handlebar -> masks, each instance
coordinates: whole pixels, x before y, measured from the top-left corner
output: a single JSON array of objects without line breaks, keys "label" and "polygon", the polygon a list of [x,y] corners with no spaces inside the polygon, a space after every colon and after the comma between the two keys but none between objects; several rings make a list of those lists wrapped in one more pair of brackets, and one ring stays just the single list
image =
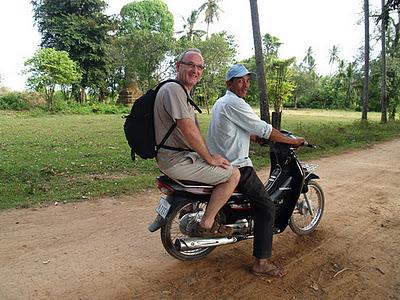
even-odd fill
[{"label": "handlebar", "polygon": [[318,147],[314,145],[309,143],[310,142],[304,141],[305,142],[301,145],[309,148],[317,149],[316,148]]},{"label": "handlebar", "polygon": [[[262,146],[270,146],[274,144],[275,143],[267,139],[263,138],[258,138],[256,142]],[[305,140],[303,144],[299,146],[309,147],[308,148],[316,149],[318,147],[314,145]],[[293,145],[287,144],[288,145],[292,146]]]}]

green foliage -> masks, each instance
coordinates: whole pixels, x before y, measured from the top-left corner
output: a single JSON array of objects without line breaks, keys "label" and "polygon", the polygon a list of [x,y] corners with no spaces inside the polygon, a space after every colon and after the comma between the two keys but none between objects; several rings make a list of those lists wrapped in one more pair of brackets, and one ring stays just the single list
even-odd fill
[{"label": "green foliage", "polygon": [[[50,113],[75,114],[128,114],[130,110],[130,107],[116,105],[115,102],[107,102],[88,101],[84,103],[80,103],[73,101],[65,101],[64,97],[60,91],[56,91],[54,97],[53,109]],[[29,92],[5,92],[0,94],[0,110],[7,110],[20,111],[20,116],[35,116],[35,117],[48,115],[48,111],[46,107],[46,103],[44,98],[41,93]]]},{"label": "green foliage", "polygon": [[209,28],[210,24],[214,22],[215,19],[219,19],[219,15],[222,10],[221,9],[218,4],[219,0],[207,0],[207,2],[203,3],[198,10],[200,12],[204,11],[205,21],[207,25],[207,40],[208,38]]},{"label": "green foliage", "polygon": [[118,34],[117,44],[121,52],[121,66],[124,76],[124,86],[127,87],[133,83],[142,91],[146,90],[154,85],[162,76],[165,71],[161,63],[166,59],[168,53],[173,47],[173,17],[165,3],[159,0],[143,0],[126,4],[121,10],[121,19]]},{"label": "green foliage", "polygon": [[24,98],[22,93],[18,92],[12,92],[2,95],[0,95],[0,110],[14,110],[18,111],[22,110],[26,110],[30,108],[30,104]]},{"label": "green foliage", "polygon": [[196,86],[195,91],[196,99],[201,105],[205,105],[209,110],[209,105],[214,103],[217,99],[219,97],[225,93],[226,87],[224,80],[226,71],[229,65],[231,65],[236,54],[235,46],[233,37],[224,32],[212,34],[210,38],[204,41],[198,40],[193,43],[195,47],[201,50],[205,62],[206,68],[203,73],[201,82]]},{"label": "green foliage", "polygon": [[141,1],[137,1],[127,4],[121,9],[120,16],[121,18],[119,31],[121,35],[128,35],[133,34],[139,31],[147,31],[153,33],[161,33],[167,36],[172,36],[173,32],[174,19],[172,14],[169,12],[168,7],[162,0],[142,0]]},{"label": "green foliage", "polygon": [[264,54],[267,59],[271,57],[276,58],[278,57],[278,52],[279,48],[282,44],[279,40],[279,38],[268,33],[263,36],[263,46]]},{"label": "green foliage", "polygon": [[54,111],[67,114],[128,114],[131,108],[123,106],[115,105],[115,103],[110,103],[88,102],[83,103],[69,102],[61,101],[56,103]]},{"label": "green foliage", "polygon": [[190,16],[186,19],[182,17],[182,18],[184,22],[183,26],[183,30],[181,31],[176,32],[176,34],[179,34],[184,33],[184,34],[180,39],[186,40],[189,41],[193,41],[194,38],[199,39],[207,33],[203,30],[195,29],[195,25],[198,19],[200,11],[196,10],[192,10]]},{"label": "green foliage", "polygon": [[78,63],[83,73],[79,85],[75,85],[73,93],[76,99],[82,100],[83,90],[90,87],[98,96],[102,101],[107,93],[107,79],[111,71],[110,66],[110,57],[106,55],[110,42],[108,34],[113,28],[113,24],[110,18],[102,13],[107,4],[102,0],[57,1],[47,0],[32,0],[35,21],[42,36],[41,47],[52,48],[66,51],[73,60]]},{"label": "green foliage", "polygon": [[[101,102],[106,102],[110,99],[115,100],[122,89],[129,88],[143,92],[165,78],[174,76],[174,57],[189,47],[201,48],[207,66],[200,83],[194,91],[201,105],[209,107],[225,91],[224,72],[234,62],[237,46],[232,37],[223,32],[215,33],[209,39],[208,34],[209,25],[217,19],[220,12],[219,1],[211,0],[204,1],[199,9],[191,10],[179,34],[184,33],[178,40],[174,40],[174,19],[167,6],[162,0],[147,0],[133,1],[122,8],[119,16],[104,16],[105,0],[79,0],[68,1],[32,0],[35,21],[42,36],[41,47],[67,51],[69,55],[80,67],[82,74],[81,80],[77,84],[61,86],[65,99],[70,101],[71,97],[81,101],[96,98]],[[264,60],[266,64],[268,98],[274,105],[276,110],[285,107],[299,107],[359,110],[362,87],[362,61],[347,62],[340,59],[338,46],[334,45],[329,52],[329,61],[331,68],[330,76],[319,76],[316,72],[316,63],[312,47],[307,48],[303,61],[284,69],[287,76],[279,76],[273,66],[275,60],[279,58],[280,39],[268,33],[263,36]],[[396,115],[400,99],[398,88],[400,84],[399,24],[398,15],[388,13],[387,40],[387,88],[389,117],[393,119]],[[381,109],[380,72],[381,61],[379,57],[371,61],[371,71],[369,95],[369,111],[377,111]],[[257,81],[253,81],[246,100],[253,105],[259,105],[259,96]],[[203,41],[206,32],[195,28],[198,18],[204,16],[207,24],[207,35]],[[254,56],[242,61],[252,71],[256,70]],[[331,72],[334,64],[338,67],[336,72]]]},{"label": "green foliage", "polygon": [[124,65],[125,85],[128,86],[133,82],[138,86],[140,90],[144,91],[155,85],[157,79],[161,77],[161,73],[166,70],[160,69],[161,62],[165,59],[167,52],[172,48],[172,39],[166,35],[147,31],[138,31],[136,33],[120,37],[119,39],[124,58]]},{"label": "green foliage", "polygon": [[289,67],[295,62],[295,58],[290,58],[292,59],[282,60],[274,59],[268,67],[268,69],[266,73],[267,77],[267,89],[268,99],[273,102],[274,112],[281,112],[283,108],[283,104],[292,96],[293,91],[295,87],[294,83],[292,79],[293,75]]},{"label": "green foliage", "polygon": [[46,96],[46,100],[51,111],[53,108],[53,100],[55,89],[57,85],[71,85],[77,82],[81,79],[81,73],[75,62],[70,59],[67,52],[63,51],[58,51],[52,48],[45,48],[37,51],[32,58],[29,59],[24,63],[27,68],[25,72],[29,74],[28,83],[29,87],[37,91],[44,91]]},{"label": "green foliage", "polygon": [[314,72],[310,72],[298,66],[294,66],[292,70],[293,72],[293,79],[295,86],[293,97],[291,100],[292,105],[288,104],[289,107],[303,107],[316,108],[314,107],[320,108],[319,104],[315,104],[316,100],[314,96],[318,94],[320,83],[317,76]]}]

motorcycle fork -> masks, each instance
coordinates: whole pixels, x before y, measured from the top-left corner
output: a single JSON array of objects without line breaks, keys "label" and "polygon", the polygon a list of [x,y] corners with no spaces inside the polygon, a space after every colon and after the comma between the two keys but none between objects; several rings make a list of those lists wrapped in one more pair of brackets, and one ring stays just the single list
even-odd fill
[{"label": "motorcycle fork", "polygon": [[302,194],[304,195],[305,202],[307,206],[307,208],[311,216],[313,216],[312,208],[311,204],[307,195],[307,193]]}]

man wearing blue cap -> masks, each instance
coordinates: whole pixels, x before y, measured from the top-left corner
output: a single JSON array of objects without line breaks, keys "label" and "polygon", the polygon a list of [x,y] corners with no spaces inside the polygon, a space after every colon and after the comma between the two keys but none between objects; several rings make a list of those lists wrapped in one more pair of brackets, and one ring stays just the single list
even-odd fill
[{"label": "man wearing blue cap", "polygon": [[268,261],[272,254],[272,240],[275,215],[275,207],[264,186],[254,170],[249,154],[250,140],[255,141],[259,138],[300,146],[305,140],[301,138],[292,139],[285,136],[257,116],[249,104],[243,99],[247,94],[250,84],[251,76],[256,74],[248,71],[243,64],[235,64],[226,73],[226,80],[227,90],[225,95],[217,100],[212,109],[212,117],[208,130],[207,145],[211,153],[219,154],[223,156],[234,166],[238,167],[240,172],[240,179],[237,190],[249,197],[254,219],[254,233],[253,254],[255,261],[250,270],[252,274],[260,276],[267,276],[284,277],[288,272],[283,268],[279,267]]}]

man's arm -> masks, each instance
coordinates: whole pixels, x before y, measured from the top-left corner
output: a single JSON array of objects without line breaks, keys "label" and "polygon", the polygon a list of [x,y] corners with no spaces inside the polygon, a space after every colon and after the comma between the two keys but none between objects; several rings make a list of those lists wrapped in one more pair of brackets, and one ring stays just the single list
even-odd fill
[{"label": "man's arm", "polygon": [[272,128],[272,131],[269,137],[270,140],[275,142],[279,142],[293,145],[293,146],[297,147],[301,146],[304,142],[304,138],[290,138],[283,134],[281,132],[274,128]]},{"label": "man's arm", "polygon": [[221,167],[226,168],[230,165],[228,161],[219,155],[213,155],[210,153],[198,128],[193,120],[186,118],[188,119],[180,119],[176,120],[178,129],[179,128],[190,147],[200,155],[208,164]]}]

